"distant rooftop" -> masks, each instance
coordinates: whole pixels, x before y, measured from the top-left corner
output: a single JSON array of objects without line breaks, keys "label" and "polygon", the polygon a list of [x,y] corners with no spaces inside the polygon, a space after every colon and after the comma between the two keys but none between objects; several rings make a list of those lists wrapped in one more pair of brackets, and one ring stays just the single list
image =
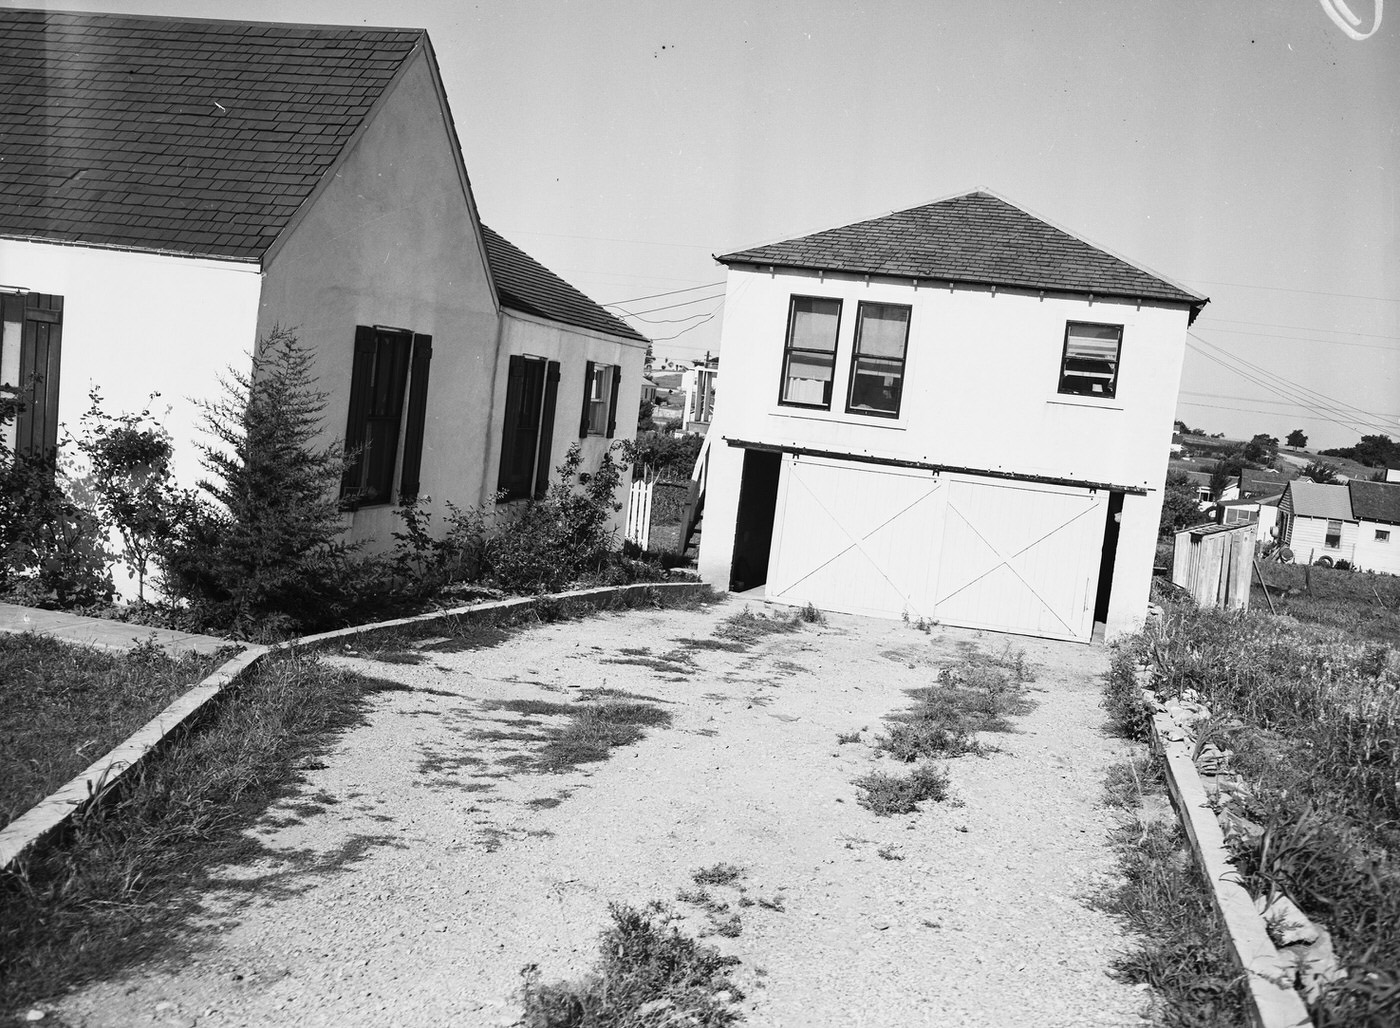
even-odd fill
[{"label": "distant rooftop", "polygon": [[1291,480],[1287,488],[1291,496],[1292,511],[1297,516],[1343,520],[1354,520],[1347,485],[1318,483],[1306,478]]},{"label": "distant rooftop", "polygon": [[988,192],[975,191],[930,204],[780,242],[733,252],[715,258],[722,263],[767,265],[903,277],[1177,302],[1190,306],[1192,320],[1208,300],[1109,253]]},{"label": "distant rooftop", "polygon": [[259,259],[334,162],[399,69],[428,38],[423,30],[371,29],[3,9],[0,20],[0,236],[166,251],[248,261]]},{"label": "distant rooftop", "polygon": [[1400,524],[1400,483],[1380,482],[1369,482],[1353,480],[1347,483],[1353,515],[1356,519],[1394,524]]},{"label": "distant rooftop", "polygon": [[482,228],[490,268],[503,306],[578,327],[644,342],[648,340],[624,321],[613,315],[484,224]]}]

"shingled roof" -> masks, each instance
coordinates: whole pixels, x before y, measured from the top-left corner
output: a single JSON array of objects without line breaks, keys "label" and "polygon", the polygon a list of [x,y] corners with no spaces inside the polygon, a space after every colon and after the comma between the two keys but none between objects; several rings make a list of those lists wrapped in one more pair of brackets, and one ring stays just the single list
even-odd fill
[{"label": "shingled roof", "polygon": [[31,11],[7,9],[0,14],[0,236],[147,249],[249,261],[258,260],[333,163],[404,62],[428,38],[422,30],[371,29]]},{"label": "shingled roof", "polygon": [[974,192],[845,226],[716,257],[721,263],[768,265],[1021,288],[1172,301],[1191,305],[1193,319],[1208,300],[1104,251],[1032,215],[1001,198],[985,191]]},{"label": "shingled roof", "polygon": [[1370,482],[1352,480],[1347,483],[1353,515],[1355,519],[1393,524],[1400,524],[1400,483]]},{"label": "shingled roof", "polygon": [[503,306],[562,323],[643,342],[648,340],[624,321],[613,315],[482,223],[489,266]]}]

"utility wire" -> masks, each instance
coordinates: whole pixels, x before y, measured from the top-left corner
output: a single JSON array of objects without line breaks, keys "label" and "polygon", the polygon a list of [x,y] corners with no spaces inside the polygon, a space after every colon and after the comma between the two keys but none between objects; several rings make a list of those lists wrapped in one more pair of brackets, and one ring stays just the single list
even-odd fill
[{"label": "utility wire", "polygon": [[602,304],[606,307],[619,306],[637,302],[711,288],[725,284],[724,279],[711,283],[665,292],[643,296]]},{"label": "utility wire", "polygon": [[657,337],[652,341],[659,342],[673,340],[690,332],[716,317],[718,313],[718,310],[705,317],[703,321],[699,322],[668,337]]},{"label": "utility wire", "polygon": [[1385,334],[1368,333],[1346,329],[1332,329],[1313,326],[1295,326],[1236,319],[1222,318],[1207,314],[1198,320],[1198,324],[1203,321],[1213,324],[1218,322],[1301,331],[1316,332],[1318,331],[1385,339],[1400,339],[1400,336]]},{"label": "utility wire", "polygon": [[1221,286],[1236,288],[1245,288],[1296,293],[1300,294],[1326,296],[1340,298],[1369,300],[1400,303],[1400,298],[1354,294],[1348,294],[1292,288],[1241,283],[1215,282],[1200,280],[1201,284]]},{"label": "utility wire", "polygon": [[1392,353],[1400,353],[1400,347],[1381,344],[1356,342],[1341,340],[1322,339],[1314,337],[1283,336],[1276,333],[1264,332],[1254,332],[1238,329],[1220,328],[1213,326],[1202,326],[1207,331],[1269,338],[1281,342],[1311,342],[1326,345],[1337,345],[1376,349]]},{"label": "utility wire", "polygon": [[710,296],[645,310],[636,312],[626,311],[620,311],[626,316],[637,316],[642,314],[653,313],[661,311],[674,309],[714,299],[723,299],[724,293],[718,293]]}]

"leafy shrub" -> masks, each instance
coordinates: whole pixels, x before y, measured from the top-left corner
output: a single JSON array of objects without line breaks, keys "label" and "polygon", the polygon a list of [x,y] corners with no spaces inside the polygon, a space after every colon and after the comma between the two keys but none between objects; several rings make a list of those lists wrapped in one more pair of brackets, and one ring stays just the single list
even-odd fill
[{"label": "leafy shrub", "polygon": [[649,474],[668,481],[684,481],[689,479],[705,437],[699,434],[671,434],[655,431],[638,432],[636,439],[623,442],[623,460],[641,474]]},{"label": "leafy shrub", "polygon": [[350,548],[336,541],[341,529],[336,496],[344,462],[337,446],[314,449],[328,395],[315,389],[312,353],[300,345],[293,333],[276,327],[258,348],[249,375],[230,368],[220,399],[203,403],[203,427],[217,442],[200,446],[203,466],[209,478],[200,481],[200,497],[173,546],[161,558],[166,583],[173,595],[188,602],[199,621],[244,632],[286,632],[335,621],[364,586],[364,567],[354,567]]},{"label": "leafy shrub", "polygon": [[864,792],[856,801],[879,816],[911,813],[919,810],[919,803],[927,800],[940,801],[946,798],[948,793],[948,778],[945,771],[930,763],[924,763],[905,776],[892,775],[882,772],[873,772],[855,780],[854,784]]}]

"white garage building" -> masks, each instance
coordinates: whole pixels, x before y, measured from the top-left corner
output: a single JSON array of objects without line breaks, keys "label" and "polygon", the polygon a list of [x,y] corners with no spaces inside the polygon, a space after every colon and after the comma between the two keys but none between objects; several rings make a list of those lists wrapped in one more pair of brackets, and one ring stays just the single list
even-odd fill
[{"label": "white garage building", "polygon": [[1140,627],[1146,606],[1187,326],[1208,301],[1176,284],[1120,259],[987,192],[977,191],[863,222],[718,257],[729,268],[721,349],[726,384],[711,427],[700,565],[705,581],[736,592],[760,588],[768,599],[855,613],[911,619],[1089,642],[1097,624],[1110,635]]}]

